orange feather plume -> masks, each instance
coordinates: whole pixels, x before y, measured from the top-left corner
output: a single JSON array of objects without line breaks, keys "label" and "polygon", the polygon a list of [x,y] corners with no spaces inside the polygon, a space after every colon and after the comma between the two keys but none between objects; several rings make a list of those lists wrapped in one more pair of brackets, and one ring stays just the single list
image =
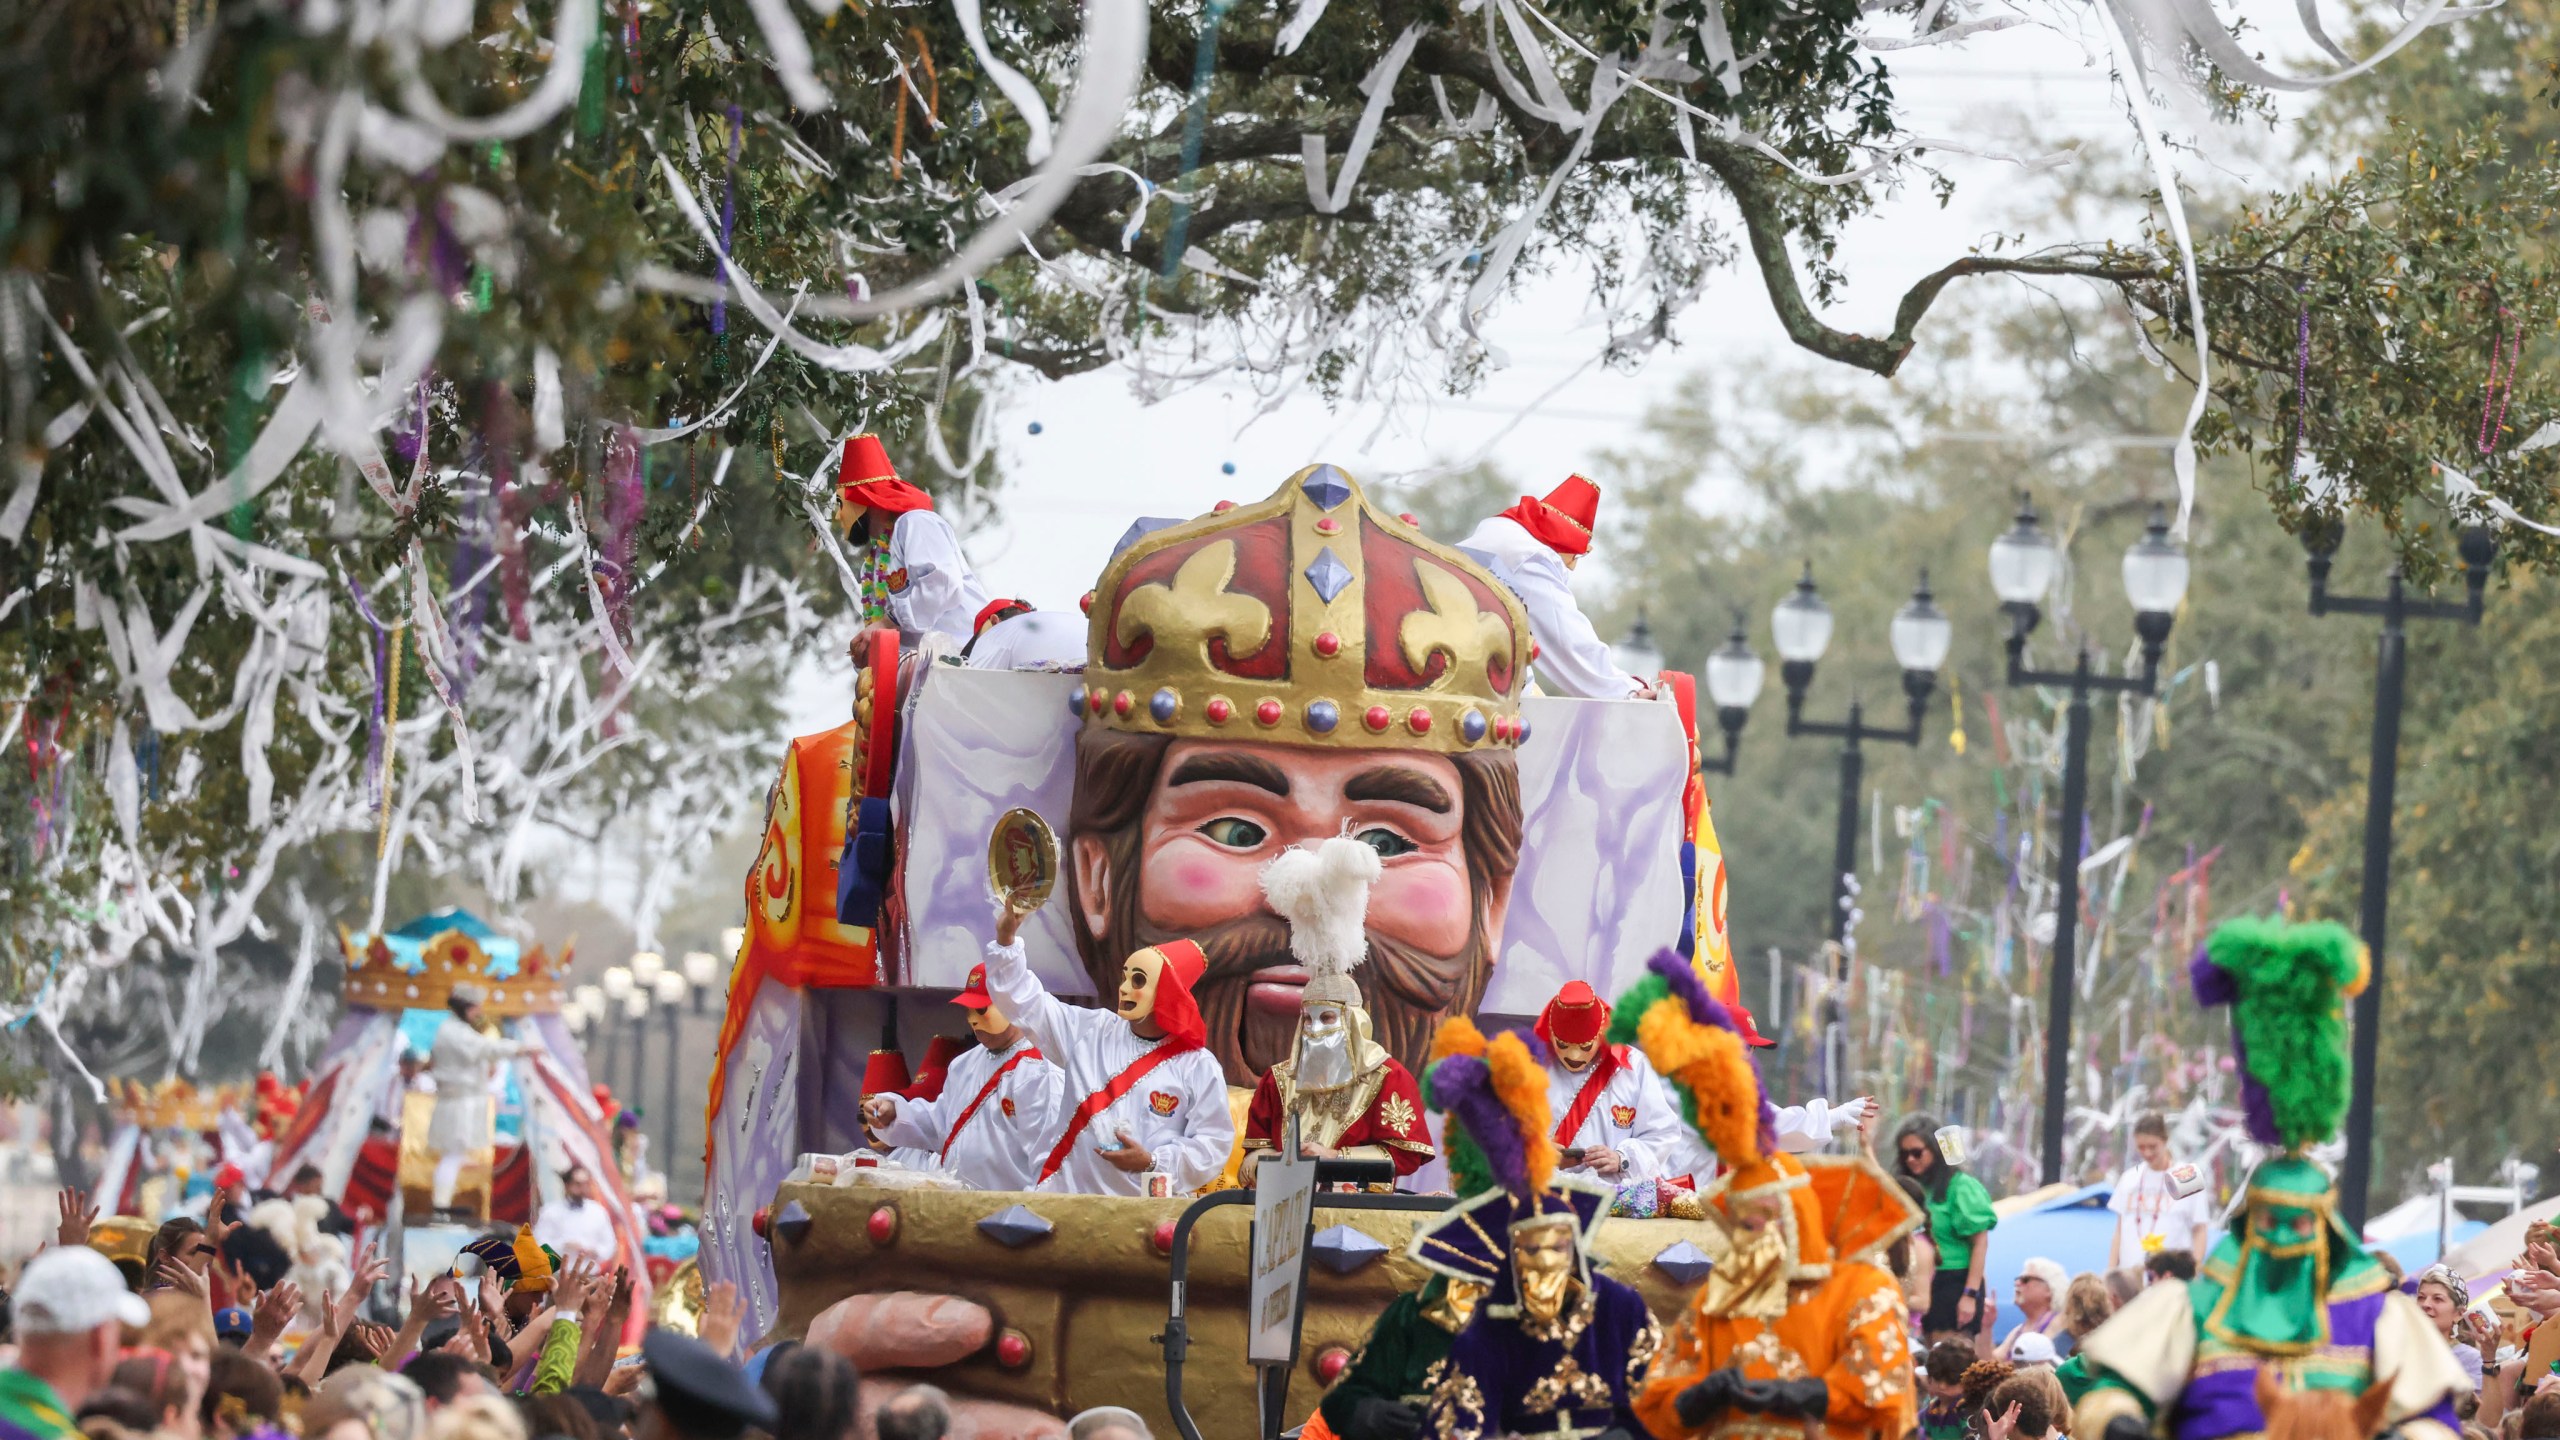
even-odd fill
[{"label": "orange feather plume", "polygon": [[1542,1192],[1549,1183],[1559,1158],[1551,1132],[1547,1072],[1516,1034],[1505,1032],[1487,1045],[1484,1052],[1495,1095],[1519,1121],[1524,1134],[1526,1176],[1531,1193]]}]

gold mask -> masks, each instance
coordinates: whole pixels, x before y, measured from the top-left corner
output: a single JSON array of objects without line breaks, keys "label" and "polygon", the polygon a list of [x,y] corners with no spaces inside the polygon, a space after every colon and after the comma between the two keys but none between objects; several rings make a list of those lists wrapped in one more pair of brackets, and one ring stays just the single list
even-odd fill
[{"label": "gold mask", "polygon": [[1445,1283],[1442,1295],[1425,1308],[1425,1317],[1445,1330],[1454,1333],[1464,1328],[1489,1287],[1479,1282],[1451,1279]]},{"label": "gold mask", "polygon": [[1564,1311],[1577,1279],[1574,1225],[1568,1220],[1513,1231],[1511,1238],[1514,1270],[1523,1314],[1542,1322],[1552,1322]]}]

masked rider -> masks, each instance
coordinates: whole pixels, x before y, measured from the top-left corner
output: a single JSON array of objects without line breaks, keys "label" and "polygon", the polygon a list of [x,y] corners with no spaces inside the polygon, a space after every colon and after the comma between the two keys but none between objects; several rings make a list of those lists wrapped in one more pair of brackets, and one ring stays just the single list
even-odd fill
[{"label": "masked rider", "polygon": [[1064,1121],[1033,1174],[1033,1188],[1074,1193],[1146,1195],[1150,1172],[1167,1176],[1166,1190],[1175,1195],[1194,1193],[1218,1178],[1233,1146],[1235,1133],[1220,1064],[1205,1048],[1205,1026],[1192,990],[1207,966],[1199,945],[1187,939],[1139,949],[1125,961],[1114,1010],[1069,1006],[1052,996],[1031,969],[1017,935],[1027,912],[1007,909],[986,952],[983,981],[995,1007],[1014,1020],[1064,1074],[1060,1092]]},{"label": "masked rider", "polygon": [[1309,970],[1292,1058],[1274,1065],[1259,1081],[1247,1114],[1242,1179],[1250,1185],[1261,1158],[1286,1140],[1289,1119],[1296,1118],[1301,1153],[1316,1158],[1372,1158],[1392,1161],[1397,1177],[1409,1174],[1434,1156],[1414,1076],[1372,1039],[1370,1022],[1351,972],[1366,956],[1366,899],[1382,865],[1376,849],[1353,838],[1337,835],[1312,849],[1293,847],[1271,860],[1260,876],[1266,899],[1290,924],[1292,954]]},{"label": "masked rider", "polygon": [[1605,1041],[1612,1007],[1582,981],[1571,981],[1549,1001],[1536,1022],[1535,1033],[1553,1056],[1547,1067],[1549,1107],[1559,1117],[1553,1129],[1553,1142],[1563,1150],[1563,1168],[1616,1185],[1661,1177],[1686,1147],[1675,1099],[1640,1051]]},{"label": "masked rider", "polygon": [[1444,1134],[1452,1180],[1469,1197],[1418,1230],[1406,1253],[1415,1262],[1452,1280],[1484,1285],[1489,1290],[1455,1338],[1417,1434],[1443,1440],[1555,1435],[1600,1440],[1644,1434],[1633,1407],[1662,1334],[1635,1290],[1592,1269],[1586,1247],[1611,1198],[1608,1188],[1557,1171],[1539,1062],[1515,1034],[1486,1041],[1469,1019],[1445,1021],[1435,1040],[1427,1098],[1451,1118]]}]

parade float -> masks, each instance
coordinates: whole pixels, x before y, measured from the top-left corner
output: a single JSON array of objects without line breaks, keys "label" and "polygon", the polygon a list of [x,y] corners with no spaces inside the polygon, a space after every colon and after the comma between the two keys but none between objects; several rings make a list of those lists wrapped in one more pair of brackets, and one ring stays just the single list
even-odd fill
[{"label": "parade float", "polygon": [[[1458,837],[1435,884],[1379,894],[1362,983],[1377,1042],[1418,1073],[1434,1026],[1452,1014],[1519,1024],[1571,980],[1614,995],[1669,945],[1724,999],[1735,993],[1723,936],[1722,868],[1697,771],[1694,688],[1669,674],[1656,701],[1544,697],[1528,684],[1536,650],[1521,606],[1487,567],[1378,506],[1335,466],[1300,470],[1262,502],[1133,526],[1086,601],[1090,653],[1081,673],[971,668],[928,635],[919,649],[883,626],[862,635],[851,721],[793,743],[772,789],[709,1100],[703,1270],[740,1286],[752,1334],[774,1338],[893,1323],[923,1291],[944,1302],[902,1362],[957,1393],[1063,1415],[1094,1404],[1126,1404],[1172,1434],[1165,1378],[1168,1292],[1187,1294],[1191,1411],[1249,1414],[1247,1190],[1183,1222],[1194,1199],[970,1191],[861,1158],[863,1093],[909,1084],[905,1059],[958,1029],[949,1004],[990,938],[989,839],[1001,816],[1028,809],[1061,836],[1059,894],[1022,929],[1030,968],[1053,995],[1094,997],[1136,947],[1268,919],[1252,874],[1152,874],[1158,798],[1175,755],[1261,766],[1302,795],[1269,844],[1317,843],[1343,829],[1343,769],[1410,768],[1451,798]],[[1388,1298],[1423,1278],[1402,1255],[1416,1220],[1447,1202],[1412,1194],[1316,1201],[1295,1367],[1314,1383],[1332,1378]],[[1239,1097],[1286,1052],[1306,978],[1281,948],[1217,943],[1197,996],[1213,1052]],[[1592,1249],[1667,1318],[1706,1269],[1712,1225],[1692,1203],[1683,1217],[1604,1219]],[[1201,895],[1232,896],[1227,913],[1203,913]]]},{"label": "parade float", "polygon": [[458,986],[479,992],[483,1012],[518,1050],[504,1064],[487,1146],[465,1160],[454,1194],[456,1206],[482,1222],[525,1224],[559,1192],[562,1174],[573,1164],[588,1169],[613,1220],[622,1255],[644,1287],[643,1240],[611,1148],[610,1121],[592,1091],[582,1052],[562,1016],[568,949],[556,958],[504,935],[465,911],[446,908],[380,934],[341,932],[345,1011],[314,1064],[294,1120],[276,1140],[269,1173],[289,1177],[307,1163],[320,1171],[324,1191],[368,1224],[428,1215],[435,1158],[426,1147],[435,1096],[402,1083],[401,1056],[427,1056]]}]

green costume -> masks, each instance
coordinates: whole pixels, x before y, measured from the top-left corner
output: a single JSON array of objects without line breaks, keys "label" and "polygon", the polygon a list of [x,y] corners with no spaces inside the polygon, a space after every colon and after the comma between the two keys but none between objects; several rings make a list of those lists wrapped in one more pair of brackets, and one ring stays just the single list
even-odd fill
[{"label": "green costume", "polygon": [[1320,1408],[1326,1426],[1341,1440],[1373,1440],[1373,1420],[1361,1416],[1361,1401],[1374,1398],[1411,1407],[1417,1423],[1461,1319],[1447,1303],[1448,1277],[1435,1275],[1418,1291],[1399,1294],[1378,1317],[1366,1342],[1321,1401]]},{"label": "green costume", "polygon": [[2193,1281],[2159,1280],[2082,1342],[2086,1391],[2077,1386],[2073,1434],[2089,1440],[2138,1440],[2159,1433],[2177,1440],[2236,1440],[2268,1429],[2255,1392],[2262,1371],[2273,1370],[2284,1389],[2361,1393],[2383,1376],[2390,1386],[2384,1420],[2408,1440],[2450,1440],[2459,1433],[2450,1397],[2469,1382],[2439,1335],[2339,1219],[2328,1175],[2303,1153],[2333,1133],[2345,1110],[2348,1080],[2342,999],[2363,983],[2363,956],[2354,937],[2337,925],[2241,919],[2218,927],[2190,970],[2199,1003],[2232,1006],[2244,1111],[2253,1140],[2284,1152],[2260,1164],[2248,1181],[2241,1227],[2218,1242]]},{"label": "green costume", "polygon": [[1952,1174],[1939,1194],[1927,1201],[1930,1238],[1937,1251],[1937,1269],[1962,1270],[1969,1268],[1971,1239],[1993,1229],[1999,1221],[1986,1188],[1975,1178],[1960,1171]]}]

